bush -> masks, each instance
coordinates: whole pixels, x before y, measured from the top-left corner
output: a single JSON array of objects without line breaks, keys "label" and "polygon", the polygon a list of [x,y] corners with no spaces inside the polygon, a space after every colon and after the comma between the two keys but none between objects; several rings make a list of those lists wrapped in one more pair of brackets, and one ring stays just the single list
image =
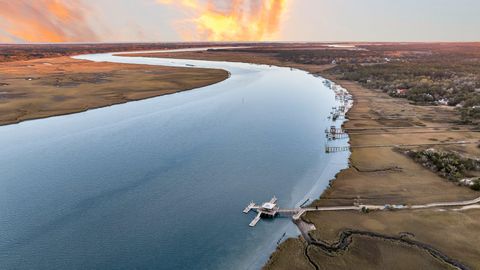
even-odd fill
[{"label": "bush", "polygon": [[480,180],[476,180],[472,186],[471,185],[471,189],[475,190],[476,191],[480,191]]},{"label": "bush", "polygon": [[476,160],[471,159],[462,157],[454,153],[446,152],[436,151],[432,149],[420,151],[409,151],[408,154],[409,156],[426,167],[444,177],[452,181],[458,181],[465,177],[465,173],[468,171],[480,170],[480,162]]}]

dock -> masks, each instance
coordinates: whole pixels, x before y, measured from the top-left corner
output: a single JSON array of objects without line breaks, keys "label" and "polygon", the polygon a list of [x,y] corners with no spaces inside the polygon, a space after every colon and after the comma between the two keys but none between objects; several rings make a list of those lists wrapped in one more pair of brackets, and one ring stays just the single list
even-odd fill
[{"label": "dock", "polygon": [[325,146],[325,152],[328,153],[332,153],[341,152],[350,151],[350,146]]},{"label": "dock", "polygon": [[258,222],[261,218],[261,214],[262,213],[258,212],[257,216],[253,219],[249,225],[250,227],[254,227]]},{"label": "dock", "polygon": [[[328,118],[333,124],[338,120],[342,120],[347,119],[347,114],[349,110],[353,107],[353,96],[349,94],[347,90],[339,85],[329,80],[325,80],[324,85],[329,88],[334,92],[336,101],[337,101],[337,106],[333,106],[329,115]],[[340,127],[335,126],[337,125],[332,125],[330,128],[325,130],[327,140],[329,141],[349,138],[349,134],[344,130]],[[340,152],[351,151],[349,146],[336,146],[325,145],[325,153],[335,153]]]},{"label": "dock", "polygon": [[331,126],[330,129],[326,129],[325,131],[326,137],[328,140],[332,140],[348,138],[349,136],[349,134],[341,128],[337,128],[336,126]]},{"label": "dock", "polygon": [[262,217],[267,218],[273,218],[279,214],[279,210],[280,210],[276,203],[278,199],[274,196],[271,200],[260,205],[257,205],[253,202],[247,205],[247,206],[243,211],[243,213],[248,214],[251,210],[255,210],[257,213],[256,217],[250,222],[249,227],[253,227],[259,222]]},{"label": "dock", "polygon": [[271,200],[260,205],[255,204],[254,202],[250,202],[247,206],[242,212],[246,214],[253,210],[257,212],[257,214],[253,220],[249,224],[250,228],[256,226],[259,221],[263,218],[274,218],[278,216],[283,216],[292,217],[293,220],[298,220],[305,212],[313,210],[312,208],[303,208],[301,207],[289,209],[288,208],[282,209],[277,206],[277,198],[274,196]]},{"label": "dock", "polygon": [[301,218],[300,217],[308,210],[306,209],[301,209],[295,213],[292,217],[293,220],[297,220]]},{"label": "dock", "polygon": [[247,214],[255,205],[254,201],[253,203],[252,201],[243,211],[243,213]]},{"label": "dock", "polygon": [[274,197],[268,202],[264,202],[261,206],[257,205],[252,202],[247,206],[243,212],[246,214],[252,210],[256,210],[257,214],[254,219],[250,222],[249,226],[253,227],[263,218],[274,218],[278,216],[290,216],[295,223],[299,222],[302,215],[308,212],[337,211],[359,211],[363,212],[368,211],[398,211],[422,209],[426,209],[437,208],[441,209],[455,207],[461,207],[452,210],[457,211],[467,210],[470,207],[475,207],[480,208],[480,197],[469,200],[448,202],[439,202],[417,205],[395,204],[383,204],[379,205],[361,204],[356,201],[354,201],[353,205],[316,207],[301,207],[290,209],[281,209],[276,204],[278,198]]},{"label": "dock", "polygon": [[480,142],[476,140],[473,140],[469,141],[464,141],[446,142],[430,143],[408,144],[371,144],[367,145],[345,146],[331,146],[325,145],[325,152],[328,153],[333,153],[349,151],[352,149],[369,148],[394,148],[411,147],[428,146],[451,145],[460,145],[479,144]]},{"label": "dock", "polygon": [[[248,214],[249,212],[253,210],[257,212],[256,216],[249,224],[250,227],[255,227],[262,218],[267,218],[271,219],[280,216],[287,217],[291,217],[294,222],[300,221],[301,216],[307,212],[324,211],[362,211],[366,209],[373,210],[391,210],[406,209],[405,205],[367,205],[355,204],[351,206],[342,206],[320,207],[308,207],[286,208],[281,208],[277,206],[277,198],[274,196],[271,200],[260,205],[255,204],[254,202],[250,202],[247,206],[243,211],[244,214]],[[480,197],[477,201],[480,202]]]}]

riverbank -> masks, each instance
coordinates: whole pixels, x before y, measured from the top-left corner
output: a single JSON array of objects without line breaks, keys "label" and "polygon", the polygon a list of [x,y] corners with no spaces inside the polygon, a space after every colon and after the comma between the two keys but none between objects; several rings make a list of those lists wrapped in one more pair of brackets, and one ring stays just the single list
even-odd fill
[{"label": "riverbank", "polygon": [[[5,232],[0,249],[2,268],[38,268],[61,269],[65,265],[88,268],[102,268],[219,269],[259,269],[267,260],[282,235],[295,235],[296,229],[289,219],[262,222],[252,231],[247,225],[252,219],[234,210],[244,208],[246,198],[259,201],[273,194],[281,198],[284,205],[294,205],[308,198],[317,198],[338,171],[347,166],[347,153],[332,157],[323,152],[325,130],[331,125],[327,118],[332,106],[337,105],[334,95],[321,80],[299,70],[239,63],[118,57],[110,54],[96,54],[76,57],[90,61],[175,66],[192,66],[227,70],[231,75],[228,80],[201,89],[75,114],[2,127],[2,169],[9,174],[2,176],[2,185],[9,186],[9,192],[2,195],[7,215],[0,231]],[[23,194],[29,194],[27,201]]]},{"label": "riverbank", "polygon": [[[265,54],[241,52],[190,52],[186,53],[176,53],[171,57],[180,58],[249,62],[293,67],[326,77],[347,88],[356,100],[355,105],[348,115],[350,121],[344,125],[350,132],[353,149],[350,168],[341,172],[331,186],[312,206],[351,205],[356,202],[366,204],[418,204],[442,201],[468,200],[479,196],[475,192],[447,181],[395,150],[394,145],[444,143],[441,148],[475,156],[480,155],[477,145],[461,145],[449,144],[463,140],[479,140],[478,133],[468,130],[459,132],[455,114],[449,108],[428,106],[413,106],[405,100],[392,98],[381,92],[366,89],[355,83],[340,80],[326,72],[331,65],[313,65],[280,61],[272,54]],[[327,252],[318,245],[311,245],[299,238],[289,239],[282,243],[265,268],[270,269],[307,269],[311,268],[358,269],[384,268],[401,269],[418,266],[426,268],[452,268],[451,260],[472,269],[480,265],[477,244],[480,239],[476,233],[480,228],[478,222],[480,214],[478,209],[471,208],[464,211],[449,209],[362,213],[357,211],[318,213],[307,213],[303,220],[315,224],[316,230],[310,233],[311,239],[326,246],[335,246],[336,242],[350,241],[349,245],[339,245],[347,248]],[[60,77],[50,76],[43,84],[27,85],[32,88],[48,84],[52,91],[46,96],[53,97],[59,92],[52,89],[60,88],[66,93],[77,86],[78,80],[90,86],[116,81],[115,88],[106,88],[105,99],[115,98],[118,88],[140,79],[148,83],[150,77],[144,77],[143,65],[132,71],[121,68],[122,74],[115,74],[102,77],[102,70],[87,74],[81,72],[70,79],[59,65],[52,70],[60,73]],[[128,169],[131,160],[140,160],[146,157],[164,157],[166,152],[157,145],[153,146],[148,145],[133,158],[130,148],[127,155],[112,153],[98,170],[92,170],[88,165],[77,172],[97,171],[109,167]],[[155,141],[162,142],[157,136],[167,129],[173,133],[171,139],[177,138],[179,133],[172,131],[182,123],[187,131],[194,126],[205,127],[200,121],[185,122],[190,116],[158,124],[154,141],[145,131],[132,135],[132,139],[115,145],[130,145]],[[59,175],[54,161],[58,153],[85,140],[67,142],[47,158],[37,159],[21,170],[31,169],[31,164],[39,164],[40,169],[54,168],[55,170],[42,184]],[[256,164],[270,162],[278,166],[279,162],[271,158],[285,155],[285,149],[260,158],[256,152],[244,152],[243,144],[239,143],[236,153],[244,153],[245,160]],[[215,167],[226,162],[223,156],[211,163],[203,157],[216,157],[215,152],[208,152],[191,162],[200,168]],[[100,136],[106,140],[96,145],[102,154],[117,149],[107,145],[117,132],[101,134],[96,130],[89,136]],[[147,183],[158,170],[158,160],[154,158],[141,164],[153,164],[145,178]],[[187,153],[189,161],[196,152],[175,148],[180,153],[164,163],[177,162]],[[234,178],[247,173],[243,171],[227,177],[237,193],[239,183],[245,183],[244,179]],[[103,180],[103,175],[81,175],[78,182]],[[304,139],[293,136],[288,139],[288,145],[295,148],[292,153],[304,153],[313,149],[298,150],[291,138]],[[215,175],[219,175],[219,181],[223,186],[226,176],[232,169],[221,174],[215,169]],[[151,128],[152,121],[159,121],[158,117],[151,117],[140,126]],[[31,77],[18,76],[18,80],[23,80],[32,84],[40,82]],[[175,186],[184,174],[178,173],[164,178],[175,180]],[[138,179],[137,170],[132,167],[132,174],[125,180]],[[229,138],[241,132],[223,134],[218,138]],[[123,173],[110,178],[116,181],[128,175]],[[183,145],[194,140],[189,137],[175,145]],[[136,128],[116,129],[122,132],[135,132]],[[179,73],[158,72],[170,78]],[[254,171],[248,170],[252,179],[260,175]],[[116,76],[127,78],[131,74],[130,80],[120,82]],[[113,157],[126,159],[113,165]],[[205,198],[199,198],[196,204],[204,206]],[[96,92],[97,88],[87,87],[79,89]],[[160,151],[154,155],[144,155],[154,149]],[[190,188],[191,179],[187,177],[185,189]],[[151,202],[158,199],[158,194],[151,194]],[[212,182],[211,173],[202,182]],[[90,142],[79,149],[88,149],[92,147]],[[59,96],[54,103],[60,104],[64,97]],[[272,178],[286,177],[279,171],[275,171],[278,175]],[[269,134],[268,126],[263,124],[258,127],[266,127],[264,134]],[[209,101],[197,111],[203,113]],[[16,162],[33,157],[30,153]],[[359,147],[374,144],[386,147]],[[145,235],[151,235],[159,229],[153,225],[153,231]],[[272,113],[267,113],[265,118],[270,122]],[[301,165],[310,161],[295,159]],[[138,214],[138,207],[132,207],[132,213]],[[283,129],[286,122],[279,122],[279,129]],[[152,206],[153,212],[157,211],[159,203]],[[246,122],[254,116],[245,114]],[[11,182],[16,183],[27,178],[23,177]],[[65,183],[64,179],[57,179],[55,183]],[[207,242],[202,239],[200,247],[204,247]],[[93,226],[80,226],[76,231]],[[297,119],[306,119],[309,115],[303,115]],[[416,245],[409,245],[410,240],[415,240]],[[227,130],[222,126],[217,129],[223,132]],[[172,238],[171,246],[179,241]],[[120,195],[118,204],[125,201]],[[72,163],[62,167],[71,169]],[[157,225],[165,223],[161,217]],[[11,87],[7,82],[0,87]],[[212,150],[217,151],[227,147],[219,147]],[[291,126],[288,131],[295,130],[296,126]],[[151,57],[168,57],[163,54]],[[205,125],[216,126],[211,121]],[[135,85],[130,85],[129,90],[135,89]],[[56,81],[65,77],[68,81]],[[230,123],[230,128],[239,127]],[[26,151],[11,151],[16,154]],[[124,188],[119,188],[119,193],[123,193]],[[220,202],[230,198],[219,198]],[[77,155],[74,150],[69,156]],[[198,165],[202,160],[207,164]],[[39,64],[50,66],[48,62]],[[262,177],[272,177],[271,173]],[[228,148],[233,145],[227,141]],[[138,185],[145,184],[143,179]],[[165,128],[171,122],[171,128]],[[231,157],[227,151],[225,157]],[[53,194],[65,194],[61,191]],[[42,167],[41,162],[48,162]],[[421,246],[433,247],[428,249]]]},{"label": "riverbank", "polygon": [[[353,147],[371,144],[392,145],[392,147],[372,148],[353,148],[350,160],[351,167],[339,173],[329,189],[312,206],[351,205],[355,203],[370,204],[411,204],[472,199],[479,194],[469,189],[453,184],[426,169],[409,158],[395,151],[395,144],[428,144],[434,142],[453,142],[480,138],[477,132],[455,132],[455,116],[451,110],[439,107],[415,106],[402,99],[394,99],[383,93],[366,89],[355,83],[341,80],[328,74],[323,75],[347,88],[355,100],[354,106],[348,115],[349,120],[345,125],[346,130],[381,130],[374,133],[350,132],[350,143]],[[317,229],[311,233],[311,238],[333,245],[338,241],[341,234],[351,230],[381,234],[386,238],[406,234],[412,239],[433,247],[469,267],[475,268],[480,265],[478,249],[471,247],[480,240],[478,236],[480,211],[437,211],[420,210],[405,212],[382,212],[364,213],[356,211],[347,212],[307,213],[304,217],[304,221],[315,224]],[[450,269],[453,265],[409,244],[368,236],[369,233],[351,237],[352,246],[347,249],[329,253],[307,243],[300,239],[291,239],[286,248],[279,249],[271,258],[265,269],[296,269],[287,255],[300,245],[304,250],[303,255],[296,258],[299,264],[309,262],[312,268],[319,267],[326,269],[349,269],[354,266],[358,269],[386,268],[393,269],[408,269],[408,265],[417,267],[422,265],[427,268]],[[478,156],[478,148],[474,145],[451,145],[440,147],[453,149]],[[436,128],[432,132],[416,133],[428,126]],[[403,127],[400,132],[391,128]]]},{"label": "riverbank", "polygon": [[[351,167],[339,173],[327,191],[312,206],[352,205],[356,202],[366,204],[420,204],[441,201],[454,201],[467,200],[479,197],[477,193],[465,187],[458,186],[442,178],[395,150],[395,144],[428,144],[439,142],[439,148],[453,150],[475,156],[480,156],[479,148],[474,144],[465,145],[449,144],[459,141],[480,139],[478,133],[468,130],[456,132],[458,116],[449,108],[438,106],[415,106],[405,100],[393,98],[379,91],[365,89],[357,83],[341,80],[325,71],[333,65],[312,65],[280,61],[272,54],[248,52],[212,52],[175,54],[175,58],[201,59],[223,61],[238,61],[294,67],[322,76],[334,81],[349,90],[355,100],[354,106],[348,114],[349,121],[345,125],[345,129],[365,131],[363,132],[350,132],[350,144],[355,147],[375,144],[387,147],[375,147],[353,148],[350,160]],[[317,247],[308,244],[301,238],[289,239],[280,245],[264,269],[370,269],[375,268],[404,269],[410,266],[441,269],[450,269],[455,266],[429,252],[401,241],[387,240],[400,234],[413,239],[422,245],[430,246],[440,253],[468,267],[476,268],[480,265],[478,248],[471,247],[480,241],[478,234],[480,211],[473,209],[466,211],[455,211],[447,209],[443,211],[422,210],[395,212],[388,211],[365,213],[355,211],[339,212],[307,213],[303,219],[318,228],[310,234],[313,239],[333,245],[345,231],[360,231],[364,233],[348,237],[352,244],[348,249],[327,253]],[[171,57],[168,55],[147,55],[153,57]],[[370,234],[385,237],[371,237]]]},{"label": "riverbank", "polygon": [[98,108],[164,95],[197,88],[217,83],[228,78],[228,72],[214,69],[184,68],[108,63],[97,63],[89,61],[77,60],[67,57],[57,57],[23,61],[3,62],[0,68],[0,125],[5,125],[18,123],[23,121],[75,113]]}]

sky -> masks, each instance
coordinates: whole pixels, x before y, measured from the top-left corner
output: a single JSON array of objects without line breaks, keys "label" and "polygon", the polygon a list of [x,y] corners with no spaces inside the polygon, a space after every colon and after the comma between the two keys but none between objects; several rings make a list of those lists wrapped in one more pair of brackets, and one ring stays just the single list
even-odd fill
[{"label": "sky", "polygon": [[0,0],[0,43],[39,42],[149,42],[191,41],[368,41],[480,41],[480,1],[476,0]]}]

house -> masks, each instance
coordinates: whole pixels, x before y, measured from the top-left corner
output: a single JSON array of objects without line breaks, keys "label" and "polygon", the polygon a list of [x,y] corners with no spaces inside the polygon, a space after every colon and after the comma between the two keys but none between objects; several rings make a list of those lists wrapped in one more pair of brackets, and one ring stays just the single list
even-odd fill
[{"label": "house", "polygon": [[463,185],[468,186],[472,186],[476,183],[475,182],[480,180],[480,177],[475,177],[477,178],[467,178],[461,179],[459,182]]},{"label": "house", "polygon": [[396,92],[397,95],[401,96],[405,96],[407,94],[408,90],[409,89],[397,89]]},{"label": "house", "polygon": [[448,105],[449,101],[448,99],[444,98],[439,100],[436,102],[438,105]]}]

